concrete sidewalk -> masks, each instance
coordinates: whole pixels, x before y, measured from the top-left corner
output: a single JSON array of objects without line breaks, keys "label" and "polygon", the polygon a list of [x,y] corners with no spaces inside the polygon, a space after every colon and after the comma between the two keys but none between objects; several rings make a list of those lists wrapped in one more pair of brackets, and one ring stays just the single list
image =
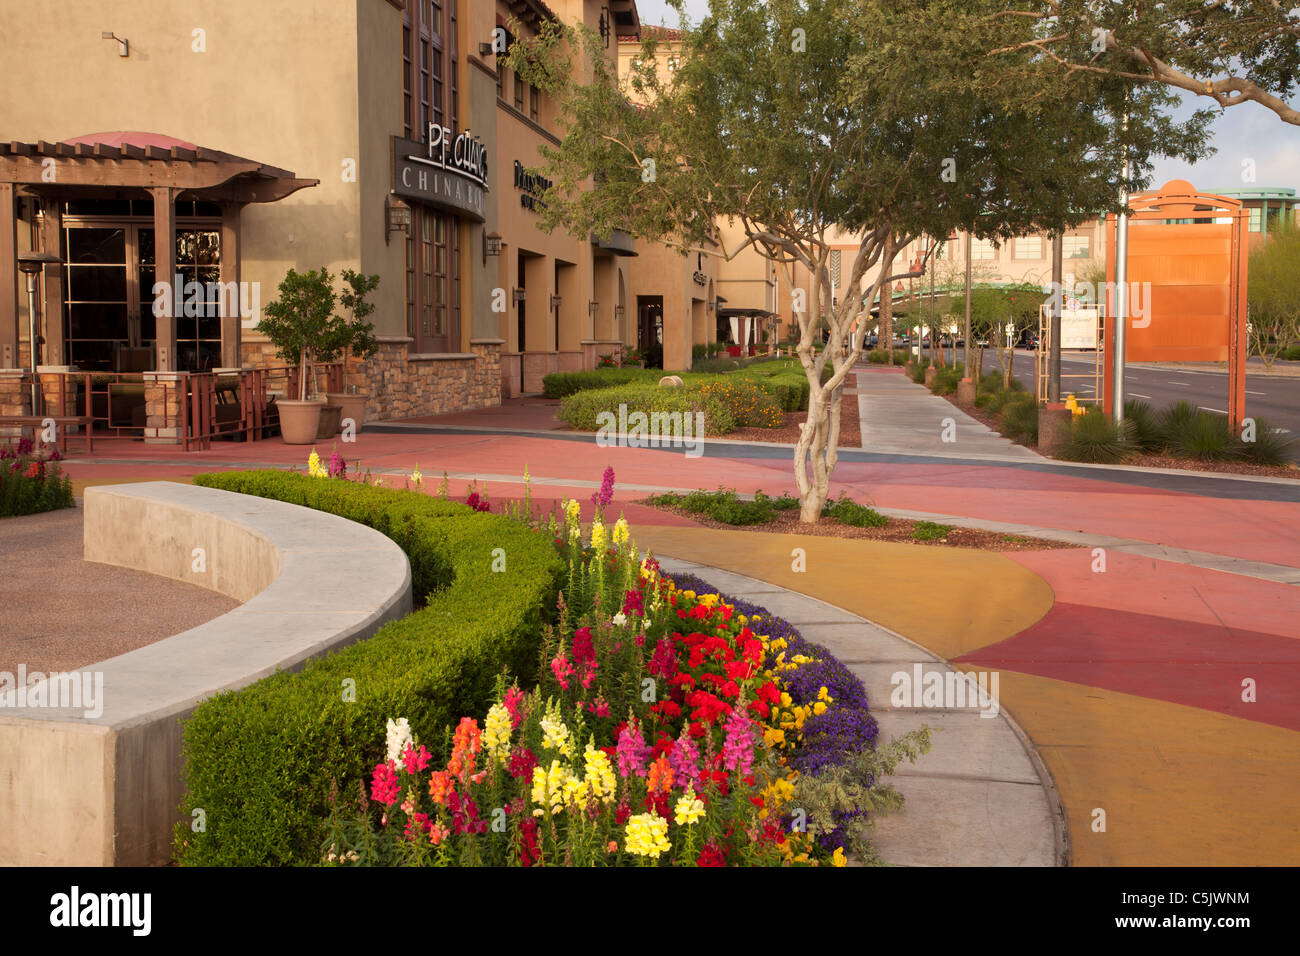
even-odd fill
[{"label": "concrete sidewalk", "polygon": [[824,646],[862,680],[883,741],[926,725],[932,729],[932,749],[914,764],[903,762],[889,782],[905,796],[904,812],[879,818],[871,841],[887,863],[908,866],[1063,866],[1068,857],[1064,813],[1049,774],[1023,733],[1000,708],[995,718],[982,717],[977,709],[893,708],[890,703],[892,675],[898,672],[950,673],[953,669],[927,650],[857,615],[785,588],[712,567],[658,556],[664,571],[693,574],[722,592],[760,606],[795,626],[806,639]]},{"label": "concrete sidewalk", "polygon": [[872,452],[1003,461],[1045,461],[1042,456],[1005,438],[923,386],[915,384],[898,369],[865,367],[856,371],[862,449]]}]

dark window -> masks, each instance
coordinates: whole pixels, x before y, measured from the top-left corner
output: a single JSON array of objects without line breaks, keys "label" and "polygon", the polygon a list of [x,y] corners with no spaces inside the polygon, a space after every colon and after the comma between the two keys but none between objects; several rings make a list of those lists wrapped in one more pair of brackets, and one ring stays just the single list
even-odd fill
[{"label": "dark window", "polygon": [[540,89],[529,83],[530,99],[530,118],[534,121],[538,121],[539,117]]},{"label": "dark window", "polygon": [[524,108],[524,82],[522,77],[517,72],[514,76],[514,106],[516,110],[522,112]]}]

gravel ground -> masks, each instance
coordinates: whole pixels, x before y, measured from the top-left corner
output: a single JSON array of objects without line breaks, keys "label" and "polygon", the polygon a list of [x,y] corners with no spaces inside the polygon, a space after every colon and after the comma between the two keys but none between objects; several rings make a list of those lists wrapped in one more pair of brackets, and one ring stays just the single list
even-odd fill
[{"label": "gravel ground", "polygon": [[918,522],[906,519],[889,518],[886,526],[879,528],[866,528],[849,525],[824,517],[814,525],[801,524],[797,511],[778,511],[774,520],[764,525],[734,526],[688,512],[682,508],[656,506],[644,499],[637,502],[682,517],[709,528],[850,538],[995,551],[1035,551],[1079,547],[1070,543],[1011,535],[1001,532],[962,528],[952,528],[945,537],[936,540],[916,541],[911,537]]},{"label": "gravel ground", "polygon": [[139,571],[83,561],[83,513],[80,505],[73,509],[0,519],[0,670],[15,674],[20,663],[30,671],[70,670],[125,653],[186,630],[234,609],[238,602],[209,590]]}]

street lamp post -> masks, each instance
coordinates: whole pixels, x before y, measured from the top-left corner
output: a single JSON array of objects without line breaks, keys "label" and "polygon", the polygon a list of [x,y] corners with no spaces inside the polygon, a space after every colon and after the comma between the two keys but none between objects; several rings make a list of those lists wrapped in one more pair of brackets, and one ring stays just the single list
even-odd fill
[{"label": "street lamp post", "polygon": [[62,263],[58,256],[44,252],[24,252],[17,256],[19,270],[27,277],[27,283],[29,322],[29,355],[32,376],[30,388],[31,402],[31,411],[33,415],[41,414],[39,406],[39,380],[38,376],[39,354],[39,346],[45,340],[37,335],[38,324],[36,306],[36,277],[43,272],[46,265]]},{"label": "street lamp post", "polygon": [[[1113,418],[1116,423],[1124,421],[1126,328],[1128,311],[1127,253],[1128,245],[1128,216],[1125,208],[1118,214],[1117,225],[1115,284],[1116,299],[1114,341]],[[1127,182],[1130,175],[1130,162],[1127,147],[1125,143],[1121,175],[1120,204],[1127,208],[1128,199]],[[1121,128],[1127,130],[1128,116],[1126,111]]]}]

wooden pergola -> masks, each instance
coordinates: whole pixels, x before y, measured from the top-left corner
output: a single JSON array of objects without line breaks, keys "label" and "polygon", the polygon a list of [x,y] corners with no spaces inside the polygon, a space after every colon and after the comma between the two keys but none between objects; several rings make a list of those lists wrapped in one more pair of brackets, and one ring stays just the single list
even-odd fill
[{"label": "wooden pergola", "polygon": [[[105,198],[152,198],[155,234],[172,240],[155,242],[156,274],[169,280],[175,273],[176,201],[196,200],[219,204],[221,212],[220,282],[240,283],[240,218],[243,207],[251,203],[275,202],[299,190],[319,184],[317,179],[299,179],[291,172],[253,160],[148,133],[106,133],[63,142],[0,142],[0,365],[16,366],[19,354],[17,244],[17,201],[30,197],[39,208],[39,250],[59,255],[63,204],[70,199]],[[45,318],[45,365],[64,365],[62,265],[53,263],[44,269],[41,313]],[[176,371],[176,318],[170,296],[165,308],[156,317],[156,371]],[[240,325],[238,309],[221,315],[222,366],[240,366]]]}]

